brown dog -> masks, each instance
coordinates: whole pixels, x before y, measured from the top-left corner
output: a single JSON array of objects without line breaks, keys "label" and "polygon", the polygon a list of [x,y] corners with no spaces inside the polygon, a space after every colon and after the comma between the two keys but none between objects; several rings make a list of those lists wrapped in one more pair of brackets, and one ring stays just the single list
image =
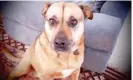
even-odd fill
[{"label": "brown dog", "polygon": [[47,4],[44,6],[43,11],[42,13],[46,21],[45,22],[45,28],[41,34],[29,48],[26,52],[22,59],[15,69],[10,73],[9,78],[10,79],[14,78],[12,77],[17,77],[27,73],[31,65],[34,69],[35,75],[33,75],[37,77],[41,80],[52,80],[56,78],[64,78],[70,76],[70,79],[68,80],[78,80],[78,78],[80,70],[81,65],[84,59],[84,24],[85,18],[92,19],[93,15],[88,6],[79,5],[72,3],[58,2],[60,3]]}]

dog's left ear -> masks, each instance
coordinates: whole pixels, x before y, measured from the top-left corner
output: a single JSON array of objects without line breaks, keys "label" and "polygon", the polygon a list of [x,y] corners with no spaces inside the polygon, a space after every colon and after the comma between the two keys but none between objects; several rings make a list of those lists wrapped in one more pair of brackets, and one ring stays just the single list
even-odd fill
[{"label": "dog's left ear", "polygon": [[42,14],[44,17],[46,13],[51,4],[52,3],[46,3],[43,8],[42,13]]},{"label": "dog's left ear", "polygon": [[91,10],[88,5],[79,5],[84,14],[85,17],[91,20],[93,19],[93,14]]}]

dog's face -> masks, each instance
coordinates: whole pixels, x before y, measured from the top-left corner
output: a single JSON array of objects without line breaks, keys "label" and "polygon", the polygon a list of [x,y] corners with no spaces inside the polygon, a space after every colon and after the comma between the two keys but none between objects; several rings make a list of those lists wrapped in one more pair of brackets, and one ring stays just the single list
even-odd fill
[{"label": "dog's face", "polygon": [[55,51],[59,51],[64,52],[71,51],[73,47],[77,44],[78,44],[78,43],[82,36],[84,32],[84,23],[86,16],[88,19],[92,19],[93,16],[89,8],[88,7],[88,6],[79,5],[72,3],[67,3],[59,2],[61,3],[46,4],[43,9],[43,13],[42,14],[44,15],[45,19],[45,30],[46,34],[51,46]]}]

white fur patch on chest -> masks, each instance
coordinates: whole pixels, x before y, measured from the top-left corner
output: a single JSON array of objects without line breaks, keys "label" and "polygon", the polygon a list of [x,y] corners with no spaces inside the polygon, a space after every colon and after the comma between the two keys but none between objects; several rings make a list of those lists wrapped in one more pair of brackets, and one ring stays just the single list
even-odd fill
[{"label": "white fur patch on chest", "polygon": [[61,73],[62,73],[64,78],[70,76],[72,73],[72,71],[73,73],[75,69],[64,69],[66,70],[62,70]]}]

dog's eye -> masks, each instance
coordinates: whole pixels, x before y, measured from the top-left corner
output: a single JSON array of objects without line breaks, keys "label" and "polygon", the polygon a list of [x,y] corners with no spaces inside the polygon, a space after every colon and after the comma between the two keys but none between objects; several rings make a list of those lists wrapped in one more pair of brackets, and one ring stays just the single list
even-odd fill
[{"label": "dog's eye", "polygon": [[52,26],[56,25],[57,23],[56,19],[52,18],[49,19],[49,24]]},{"label": "dog's eye", "polygon": [[72,27],[76,26],[78,21],[76,19],[72,19],[69,21],[69,25]]}]

